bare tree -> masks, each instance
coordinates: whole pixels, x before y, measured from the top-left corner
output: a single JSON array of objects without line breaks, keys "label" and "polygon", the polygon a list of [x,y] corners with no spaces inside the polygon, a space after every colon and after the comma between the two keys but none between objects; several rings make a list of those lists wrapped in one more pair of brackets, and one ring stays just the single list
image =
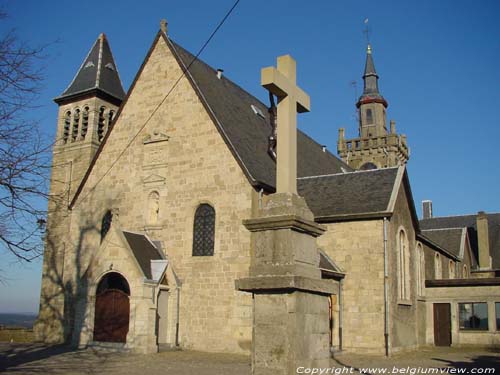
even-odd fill
[{"label": "bare tree", "polygon": [[[42,253],[43,245],[42,236],[46,213],[47,185],[50,161],[49,145],[39,131],[37,122],[33,120],[34,104],[41,90],[42,74],[41,70],[44,47],[34,48],[19,40],[15,32],[11,31],[0,37],[0,246],[14,255],[18,260],[31,261]],[[0,18],[5,18],[5,13],[0,12]]]}]

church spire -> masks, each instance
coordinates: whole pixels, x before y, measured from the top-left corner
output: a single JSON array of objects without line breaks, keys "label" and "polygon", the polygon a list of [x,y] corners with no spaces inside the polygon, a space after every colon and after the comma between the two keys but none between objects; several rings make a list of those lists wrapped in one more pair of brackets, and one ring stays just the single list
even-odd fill
[{"label": "church spire", "polygon": [[410,156],[405,135],[396,134],[395,122],[391,120],[389,132],[387,128],[386,111],[388,104],[379,91],[378,84],[378,76],[374,64],[371,46],[368,41],[363,79],[364,83],[364,90],[357,103],[359,119],[359,134],[357,138],[346,139],[344,129],[339,132],[338,143],[338,152],[344,162],[356,169],[367,169],[391,167],[405,164]]},{"label": "church spire", "polygon": [[386,101],[382,96],[379,91],[378,86],[378,80],[379,76],[376,72],[372,54],[371,44],[368,44],[367,48],[364,75],[363,73],[364,88],[363,93],[359,99],[357,105],[358,109],[362,104],[377,102],[375,103],[380,103],[387,107],[388,105]]},{"label": "church spire", "polygon": [[61,95],[54,100],[58,103],[77,100],[83,96],[94,94],[101,96],[118,104],[124,99],[125,94],[116,66],[108,41],[104,33],[101,33],[91,48],[71,83]]}]

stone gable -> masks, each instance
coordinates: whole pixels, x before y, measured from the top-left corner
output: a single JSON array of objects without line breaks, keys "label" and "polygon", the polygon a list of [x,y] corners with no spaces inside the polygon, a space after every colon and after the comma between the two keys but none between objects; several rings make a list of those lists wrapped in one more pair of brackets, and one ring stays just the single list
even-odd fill
[{"label": "stone gable", "polygon": [[[250,235],[241,223],[243,218],[250,218],[252,188],[214,125],[187,79],[183,78],[163,103],[163,99],[182,72],[170,50],[162,38],[158,38],[124,105],[118,118],[73,207],[70,243],[77,244],[65,269],[66,274],[81,275],[86,272],[92,272],[88,267],[91,258],[102,258],[102,254],[97,254],[101,219],[106,210],[112,210],[124,230],[147,231],[151,238],[159,240],[181,282],[180,341],[183,346],[199,350],[241,352],[248,350],[251,337],[250,296],[234,290],[234,280],[248,273],[249,261]],[[212,257],[192,257],[193,218],[197,205],[208,202],[216,211],[215,251]],[[158,221],[152,225],[148,222],[149,214],[148,198],[153,191],[159,194]],[[130,141],[133,141],[118,161],[114,162]],[[136,137],[137,132],[150,117],[149,122]],[[97,229],[86,233],[83,229],[89,227]],[[158,110],[150,116],[160,103]]]}]

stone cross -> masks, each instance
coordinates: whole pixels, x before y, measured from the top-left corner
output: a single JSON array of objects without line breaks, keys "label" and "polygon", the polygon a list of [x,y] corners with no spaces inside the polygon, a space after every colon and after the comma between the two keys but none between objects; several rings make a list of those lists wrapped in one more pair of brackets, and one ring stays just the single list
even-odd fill
[{"label": "stone cross", "polygon": [[261,85],[273,94],[278,97],[277,116],[277,157],[276,188],[276,193],[292,193],[297,194],[297,124],[296,113],[308,112],[310,109],[310,97],[296,85],[296,61],[289,55],[285,55],[277,58],[277,68],[271,67],[266,67],[261,70]]}]

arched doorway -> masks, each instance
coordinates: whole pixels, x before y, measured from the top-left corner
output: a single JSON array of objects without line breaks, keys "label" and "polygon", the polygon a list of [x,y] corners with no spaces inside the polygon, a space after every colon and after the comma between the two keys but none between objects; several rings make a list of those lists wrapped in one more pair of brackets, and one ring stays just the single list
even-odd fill
[{"label": "arched doorway", "polygon": [[103,342],[120,342],[125,343],[129,327],[130,306],[129,302],[130,290],[129,286],[125,278],[121,274],[114,272],[106,274],[101,280],[98,285],[96,293],[95,313],[94,324],[94,333],[93,340]]}]

